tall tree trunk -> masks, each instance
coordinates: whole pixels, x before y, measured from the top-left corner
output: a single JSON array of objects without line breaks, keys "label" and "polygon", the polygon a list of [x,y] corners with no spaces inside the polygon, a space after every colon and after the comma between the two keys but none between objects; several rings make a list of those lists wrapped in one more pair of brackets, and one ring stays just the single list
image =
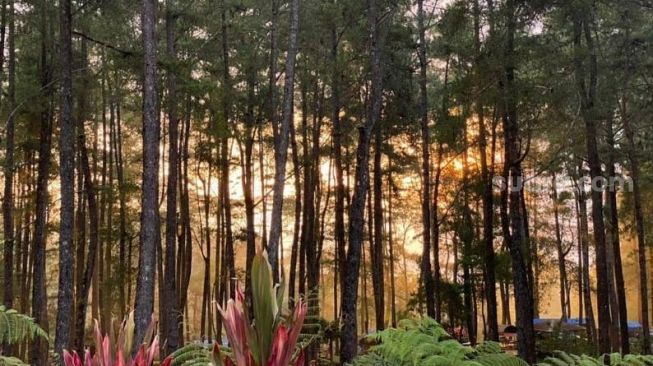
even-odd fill
[{"label": "tall tree trunk", "polygon": [[476,343],[476,310],[473,298],[473,287],[472,270],[470,260],[472,253],[472,247],[474,239],[473,222],[471,214],[471,209],[469,205],[469,173],[467,125],[463,125],[463,175],[462,182],[463,186],[462,191],[463,199],[462,226],[460,229],[460,237],[463,244],[463,276],[464,280],[463,289],[463,294],[465,309],[465,319],[468,332],[469,342],[473,347]]},{"label": "tall tree trunk", "polygon": [[[15,18],[14,1],[10,1],[9,8],[9,25],[8,44],[9,50],[8,73],[8,93],[9,115],[6,122],[5,131],[6,144],[4,164],[4,196],[2,200],[4,248],[4,275],[3,279],[4,283],[3,303],[7,309],[13,308],[14,293],[13,289],[14,281],[14,219],[13,215],[14,205],[13,188],[14,190],[14,171],[15,167],[14,158],[15,112],[16,104],[15,95],[16,85],[15,68],[16,64],[15,47]],[[8,344],[4,348],[6,354],[10,354]]]},{"label": "tall tree trunk", "polygon": [[517,320],[518,352],[521,358],[530,363],[536,362],[534,331],[533,326],[533,300],[531,283],[529,283],[528,267],[525,258],[530,255],[525,251],[530,251],[525,234],[524,214],[522,204],[523,180],[523,173],[521,165],[522,156],[521,145],[519,141],[519,127],[517,105],[517,91],[515,85],[515,35],[517,30],[516,5],[514,0],[508,0],[506,4],[507,29],[504,56],[503,75],[501,79],[501,84],[504,100],[503,117],[506,153],[506,162],[510,175],[510,181],[505,189],[509,191],[509,210],[510,232],[509,249],[511,257],[515,290],[515,297]]},{"label": "tall tree trunk", "polygon": [[[224,2],[222,3],[221,18],[222,40],[223,82],[225,90],[222,106],[225,126],[223,139],[221,145],[220,158],[221,164],[221,177],[222,181],[220,185],[222,192],[225,226],[225,252],[230,278],[236,278],[235,263],[234,241],[232,229],[232,218],[230,188],[230,162],[231,150],[229,146],[229,138],[231,111],[231,101],[229,97],[231,90],[231,82],[229,70],[228,37],[226,19],[226,6]],[[230,296],[235,297],[235,282],[230,281]]]},{"label": "tall tree trunk", "polygon": [[[41,127],[39,133],[39,153],[37,173],[35,218],[33,244],[32,249],[34,258],[33,269],[32,308],[32,316],[42,329],[49,331],[47,310],[48,306],[46,279],[47,214],[49,197],[48,184],[50,169],[52,130],[53,125],[51,96],[53,91],[50,85],[52,76],[47,54],[48,44],[46,0],[43,0],[40,5],[41,18],[40,27],[41,44],[39,69],[41,86],[44,94],[43,101],[40,106]],[[34,342],[30,359],[31,364],[36,365],[46,364],[47,358],[47,343],[38,337]]]},{"label": "tall tree trunk", "polygon": [[[381,164],[383,139],[380,126],[377,126],[375,133],[374,168],[373,187],[374,194],[373,197],[373,220],[374,228],[373,243],[371,255],[373,288],[375,309],[376,331],[385,329],[385,322],[384,279],[384,271],[383,230],[383,213],[382,196],[383,188],[382,186],[383,172]],[[426,206],[430,205],[427,199]],[[427,259],[429,256],[430,252],[427,252]],[[430,277],[431,272],[427,273]]]},{"label": "tall tree trunk", "polygon": [[[86,96],[81,92],[78,100],[79,116],[77,122],[79,127],[78,146],[80,153],[80,164],[83,176],[83,188],[88,205],[89,217],[89,244],[85,268],[81,272],[83,276],[80,282],[79,294],[77,294],[75,336],[73,343],[74,349],[81,351],[84,345],[84,338],[86,315],[88,304],[88,300],[94,271],[99,239],[99,229],[98,208],[94,183],[91,171],[90,162],[86,141],[85,128],[84,124],[86,120]],[[87,90],[89,80],[86,72],[87,58],[87,49],[86,40],[82,40],[81,46],[82,50],[82,70],[81,74],[82,82],[82,90]]]},{"label": "tall tree trunk", "polygon": [[[576,8],[573,14],[574,47],[575,53],[574,61],[576,84],[577,91],[581,97],[581,114],[585,124],[587,157],[592,180],[598,180],[603,178],[597,144],[597,134],[595,102],[597,83],[597,58],[589,16],[587,12],[592,9]],[[592,214],[596,255],[598,326],[599,333],[598,340],[600,353],[610,352],[610,336],[609,329],[611,321],[608,287],[608,276],[605,229],[603,213],[602,191],[593,188],[591,196],[592,200]],[[586,44],[586,49],[582,49],[581,43],[584,36]],[[589,70],[585,70],[585,62],[588,62]],[[588,60],[584,60],[587,56]]]},{"label": "tall tree trunk", "polygon": [[[342,140],[343,133],[340,118],[341,105],[340,94],[340,84],[341,74],[338,61],[339,49],[339,38],[337,32],[335,21],[331,30],[331,51],[332,73],[331,87],[332,91],[332,128],[333,152],[335,168],[335,180],[336,189],[334,213],[334,239],[336,248],[335,252],[337,269],[334,275],[336,279],[334,289],[339,285],[342,289],[344,285],[344,272],[346,256],[345,222],[344,218],[345,214],[345,197],[347,194],[345,187],[343,173]],[[337,302],[337,289],[334,293],[334,318],[338,319]],[[336,0],[333,0],[334,5]]]},{"label": "tall tree trunk", "polygon": [[61,193],[59,261],[59,280],[57,318],[55,340],[55,353],[60,355],[64,348],[69,346],[73,305],[73,255],[72,251],[74,223],[74,190],[75,128],[72,116],[73,103],[72,86],[72,70],[73,66],[72,53],[72,19],[71,10],[72,6],[70,0],[60,0],[60,25],[61,29],[60,38],[61,56],[61,99],[60,122],[60,167]]},{"label": "tall tree trunk", "polygon": [[[443,144],[440,140],[437,144],[437,155],[435,165],[435,175],[432,199],[432,209],[430,213],[432,224],[432,232],[433,270],[433,287],[435,307],[435,318],[437,322],[442,322],[442,307],[441,284],[440,255],[440,233],[439,202],[439,196],[443,164],[444,149]],[[448,116],[449,97],[448,93],[450,61],[450,57],[448,55],[445,67],[444,82],[443,88],[444,90],[441,102],[441,112],[443,116]]]},{"label": "tall tree trunk", "polygon": [[569,303],[570,299],[567,298],[567,291],[566,291],[568,279],[567,280],[566,259],[566,252],[563,246],[561,227],[559,215],[559,200],[556,181],[557,177],[555,173],[552,176],[551,196],[553,203],[556,247],[558,259],[558,267],[560,287],[560,296],[562,320],[566,321],[569,315]]},{"label": "tall tree trunk", "polygon": [[[488,340],[499,341],[498,326],[495,268],[494,239],[493,225],[494,225],[494,202],[492,175],[490,171],[494,169],[488,167],[487,154],[487,132],[485,124],[485,112],[482,100],[479,96],[476,102],[476,106],[479,124],[479,150],[481,169],[481,176],[483,183],[482,204],[483,202],[483,224],[484,262],[483,271],[485,288],[484,289],[487,309],[486,324]],[[476,71],[479,82],[482,81],[482,72],[483,62],[481,54],[481,23],[480,25],[481,12],[478,0],[474,0],[473,7],[474,17],[476,64]]]},{"label": "tall tree trunk", "polygon": [[[295,196],[295,203],[293,239],[291,249],[291,257],[289,279],[289,298],[292,305],[296,299],[295,294],[297,271],[298,252],[299,252],[302,217],[302,196],[301,173],[301,169],[294,121],[291,120],[290,134],[292,151],[293,168],[294,174]],[[306,108],[302,105],[302,118],[305,119]],[[301,104],[305,104],[304,99]]]},{"label": "tall tree trunk", "polygon": [[[255,122],[254,109],[256,101],[255,89],[256,85],[256,71],[251,66],[247,71],[247,108],[245,116],[245,140],[243,170],[243,186],[245,209],[246,228],[247,232],[246,237],[246,278],[245,282],[246,288],[246,294],[250,299],[251,289],[251,269],[253,260],[256,253],[255,209],[253,186],[254,186],[252,169],[253,161],[253,150],[255,127]],[[291,287],[293,282],[291,279]]]},{"label": "tall tree trunk", "polygon": [[[189,146],[191,123],[191,114],[190,97],[188,100],[182,139],[179,168],[180,178],[179,182],[180,216],[180,235],[178,253],[179,253],[177,266],[178,270],[177,276],[178,280],[178,309],[182,310],[187,312],[187,308],[188,290],[190,281],[192,262],[192,235],[190,223],[189,180],[188,168],[189,154]],[[184,332],[183,328],[183,324],[180,325],[180,341],[185,337],[181,336]]]},{"label": "tall tree trunk", "polygon": [[[640,315],[640,320],[642,324],[643,339],[644,343],[643,348],[643,353],[648,354],[651,352],[650,337],[647,273],[645,222],[642,206],[642,197],[640,183],[640,175],[639,160],[635,143],[635,134],[631,124],[631,116],[629,112],[629,98],[626,93],[622,98],[621,107],[621,111],[624,131],[626,136],[626,150],[629,163],[633,189],[634,213],[638,246],[639,284],[641,314]],[[622,90],[628,90],[629,78],[625,81],[626,87]]]},{"label": "tall tree trunk", "polygon": [[393,205],[393,196],[394,192],[393,188],[392,171],[391,162],[388,165],[388,251],[390,264],[389,265],[390,272],[391,304],[391,323],[392,327],[397,327],[396,288],[395,267],[394,244],[395,246],[394,237]]},{"label": "tall tree trunk", "polygon": [[[127,305],[126,293],[131,285],[127,280],[131,269],[131,257],[127,257],[127,245],[128,239],[126,209],[127,202],[124,172],[122,137],[122,127],[121,104],[120,88],[117,88],[116,99],[116,135],[114,139],[115,143],[115,154],[119,196],[119,271],[118,275],[119,291],[119,309],[120,319],[125,317]],[[118,85],[120,85],[119,79],[119,75],[115,75],[118,80]]]},{"label": "tall tree trunk", "polygon": [[[312,206],[310,209],[310,231],[311,241],[306,243],[306,260],[307,272],[308,304],[309,311],[308,316],[319,319],[320,315],[319,292],[320,294],[319,281],[319,275],[322,239],[319,232],[320,212],[319,213],[322,196],[322,190],[320,171],[320,147],[321,125],[323,119],[324,89],[315,81],[315,109],[313,115],[312,144],[312,148],[310,156],[310,164],[304,168],[311,170],[311,183],[312,187],[308,204]],[[317,353],[318,349],[315,345],[311,345],[308,350],[307,355],[307,362],[310,363],[317,360]],[[310,329],[309,333],[315,332],[315,329]],[[327,192],[327,205],[328,203],[328,196],[329,192]]]},{"label": "tall tree trunk", "polygon": [[[177,211],[177,194],[178,152],[178,124],[179,118],[177,112],[177,87],[175,71],[171,69],[168,73],[167,87],[168,91],[168,132],[169,136],[168,155],[167,189],[166,196],[166,214],[165,237],[166,237],[163,294],[164,311],[161,315],[161,339],[165,345],[163,355],[169,354],[179,347],[179,325],[183,319],[180,316],[181,312],[178,308],[176,274]],[[173,63],[176,58],[176,23],[177,17],[174,0],[166,0],[166,44],[167,56]]]},{"label": "tall tree trunk", "polygon": [[356,314],[359,270],[365,220],[364,216],[367,191],[369,184],[369,155],[371,135],[380,118],[382,102],[381,46],[379,40],[377,9],[377,0],[367,0],[367,21],[370,39],[370,47],[371,85],[369,114],[364,125],[359,128],[359,138],[356,155],[355,187],[350,207],[349,240],[345,270],[344,286],[341,290],[341,338],[342,344],[340,362],[349,362],[357,355],[357,321]]},{"label": "tall tree trunk", "polygon": [[[576,182],[576,190],[575,194],[577,202],[580,227],[580,232],[582,251],[583,272],[582,276],[583,280],[583,299],[585,312],[587,320],[585,324],[589,340],[596,343],[597,341],[597,334],[593,308],[592,303],[591,288],[589,268],[589,235],[586,196],[584,189],[580,182]],[[578,172],[580,173],[582,168],[579,165]]]},{"label": "tall tree trunk", "polygon": [[156,2],[152,0],[143,0],[141,21],[142,27],[144,55],[143,112],[143,155],[141,232],[140,241],[138,274],[136,288],[134,312],[135,325],[134,336],[134,348],[140,345],[152,316],[154,301],[154,280],[156,255],[160,240],[160,220],[158,206],[159,182],[158,178],[159,166],[159,146],[160,128],[157,107],[157,66],[155,25],[156,27]]},{"label": "tall tree trunk", "polygon": [[283,101],[282,116],[280,124],[277,128],[278,132],[275,136],[275,174],[273,188],[273,203],[271,219],[270,235],[268,245],[268,257],[273,270],[273,278],[276,283],[279,279],[279,265],[278,261],[279,251],[279,247],[283,226],[282,222],[284,189],[286,176],[286,165],[289,141],[290,121],[293,117],[294,82],[295,74],[295,66],[298,44],[299,12],[299,0],[291,0],[290,4],[291,8],[289,42],[285,70],[284,93]]},{"label": "tall tree trunk", "polygon": [[622,354],[630,354],[630,337],[628,327],[627,303],[626,299],[624,275],[623,271],[620,240],[617,195],[617,186],[614,181],[617,176],[615,165],[616,156],[613,125],[613,121],[610,117],[607,122],[607,131],[606,142],[608,146],[609,161],[606,165],[609,185],[607,193],[607,201],[609,216],[608,233],[609,231],[614,254],[614,274],[616,294],[618,305],[618,317],[621,351]]},{"label": "tall tree trunk", "polygon": [[424,0],[418,0],[418,24],[419,40],[418,55],[420,67],[420,74],[419,85],[420,91],[419,110],[422,142],[421,140],[422,156],[422,205],[423,245],[420,266],[420,276],[422,280],[422,285],[426,300],[426,309],[429,316],[435,318],[435,302],[431,261],[431,198],[430,147],[430,136],[428,116],[427,75],[427,62],[425,32],[425,12],[423,6]]}]

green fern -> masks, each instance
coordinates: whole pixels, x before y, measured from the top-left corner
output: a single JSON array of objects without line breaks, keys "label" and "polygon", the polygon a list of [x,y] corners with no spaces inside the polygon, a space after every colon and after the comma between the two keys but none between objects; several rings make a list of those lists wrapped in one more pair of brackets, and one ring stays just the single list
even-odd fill
[{"label": "green fern", "polygon": [[25,363],[21,360],[17,358],[13,357],[10,357],[0,356],[0,365],[7,366],[29,366],[29,364]]},{"label": "green fern", "polygon": [[0,306],[0,343],[6,343],[13,344],[28,340],[33,340],[38,337],[48,340],[49,338],[48,334],[34,322],[32,318],[26,315],[19,313],[15,310],[11,309],[7,309],[3,306]]},{"label": "green fern", "polygon": [[519,358],[503,353],[497,353],[493,354],[488,354],[480,355],[474,360],[484,366],[528,366],[526,362]]},{"label": "green fern", "polygon": [[[49,340],[48,334],[34,322],[32,318],[26,315],[17,312],[16,310],[8,309],[4,306],[0,306],[0,343],[14,344],[26,341],[31,341],[37,338],[41,338]],[[30,366],[19,359],[12,357],[0,356],[0,365],[13,366]]]},{"label": "green fern", "polygon": [[503,353],[500,343],[492,341],[486,341],[484,342],[479,344],[475,347],[476,351],[480,353],[481,354],[498,354]]},{"label": "green fern", "polygon": [[484,343],[475,348],[464,346],[450,336],[439,323],[428,317],[401,320],[396,329],[388,329],[369,336],[371,340],[377,342],[367,353],[353,360],[352,366],[369,366],[374,365],[397,366],[528,366],[524,361],[515,357],[502,353],[499,344],[494,342]]},{"label": "green fern", "polygon": [[[193,343],[184,346],[173,353],[171,366],[201,366],[212,365],[211,353],[211,349],[199,344]],[[225,351],[225,348],[221,347],[221,351]]]},{"label": "green fern", "polygon": [[559,351],[552,356],[539,363],[538,366],[602,366],[606,365],[611,366],[653,366],[653,356],[649,355],[627,355],[623,356],[617,353],[603,355],[597,358],[586,355],[575,355]]}]

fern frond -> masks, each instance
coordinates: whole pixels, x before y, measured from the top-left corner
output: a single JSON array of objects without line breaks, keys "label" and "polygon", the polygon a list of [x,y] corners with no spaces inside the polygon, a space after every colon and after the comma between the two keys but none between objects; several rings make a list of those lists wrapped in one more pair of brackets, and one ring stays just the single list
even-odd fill
[{"label": "fern frond", "polygon": [[10,357],[0,356],[0,365],[7,366],[29,366],[29,364],[25,363],[21,360],[17,358],[13,357]]},{"label": "fern frond", "polygon": [[19,313],[13,309],[7,309],[4,306],[0,306],[0,343],[7,343],[12,344],[28,340],[32,340],[38,337],[49,341],[49,335],[29,316]]}]

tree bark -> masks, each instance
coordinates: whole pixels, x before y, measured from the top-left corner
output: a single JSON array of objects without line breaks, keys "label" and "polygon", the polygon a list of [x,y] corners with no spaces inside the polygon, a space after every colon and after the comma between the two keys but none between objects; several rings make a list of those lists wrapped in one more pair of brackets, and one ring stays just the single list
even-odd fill
[{"label": "tree bark", "polygon": [[[589,9],[576,8],[573,14],[573,28],[575,56],[574,60],[576,88],[581,98],[581,114],[585,124],[586,145],[590,175],[593,181],[603,178],[597,144],[597,134],[595,100],[597,85],[597,57],[587,12]],[[609,300],[608,276],[605,229],[603,214],[603,208],[602,193],[600,189],[593,189],[591,194],[592,202],[592,215],[594,230],[594,237],[596,252],[597,298],[598,306],[598,335],[599,353],[610,353],[611,344],[609,331],[611,320]],[[586,50],[581,49],[581,43],[584,36],[586,44]],[[585,62],[589,63],[589,70],[585,70]],[[585,56],[589,60],[584,60]]]},{"label": "tree bark", "polygon": [[[485,124],[485,112],[482,100],[479,95],[476,102],[476,106],[479,124],[479,150],[481,169],[481,176],[483,183],[482,203],[483,207],[483,231],[484,253],[484,265],[483,270],[485,287],[484,288],[487,309],[486,324],[488,340],[499,341],[496,290],[495,262],[494,243],[494,204],[493,185],[492,181],[493,177],[493,166],[488,168],[487,153],[487,132]],[[476,71],[479,83],[483,80],[482,78],[483,66],[481,52],[481,26],[480,22],[481,12],[478,0],[474,0],[473,7],[474,17],[476,64]]]},{"label": "tree bark", "polygon": [[[46,281],[46,264],[47,216],[49,196],[48,187],[48,182],[50,167],[52,131],[52,103],[50,99],[53,92],[51,85],[51,67],[48,63],[48,51],[47,17],[45,9],[46,0],[43,0],[40,5],[41,19],[40,30],[41,42],[39,70],[41,87],[43,88],[44,98],[40,105],[41,127],[39,133],[39,154],[37,171],[35,217],[33,243],[32,249],[34,258],[33,269],[32,308],[32,316],[42,329],[49,331],[48,317],[47,313],[48,303]],[[47,358],[47,344],[44,340],[37,338],[34,342],[30,359],[31,364],[36,365],[46,364]]]},{"label": "tree bark", "polygon": [[[331,30],[331,51],[332,73],[331,87],[332,91],[332,129],[333,151],[335,170],[335,181],[336,189],[334,213],[334,238],[336,249],[336,262],[337,269],[335,273],[337,286],[344,287],[344,272],[346,256],[345,222],[344,218],[345,214],[345,198],[347,194],[345,187],[343,173],[342,139],[343,133],[340,118],[341,105],[340,88],[340,84],[341,74],[338,61],[339,49],[339,40],[335,23],[334,23]],[[337,302],[337,291],[334,291],[334,317],[338,319]]]},{"label": "tree bark", "polygon": [[158,206],[159,182],[158,178],[159,166],[159,145],[160,129],[157,106],[157,65],[155,28],[156,24],[156,2],[152,0],[143,0],[141,21],[143,37],[144,59],[143,108],[143,163],[141,207],[142,207],[138,274],[136,288],[134,312],[135,325],[134,334],[134,347],[138,347],[142,341],[152,316],[154,301],[154,280],[156,255],[160,240],[160,220]]},{"label": "tree bark", "polygon": [[[165,343],[164,356],[176,350],[179,345],[179,325],[182,321],[180,308],[178,310],[176,274],[177,213],[177,195],[178,153],[179,149],[178,142],[179,117],[177,111],[177,86],[175,70],[169,70],[167,84],[168,94],[168,133],[169,137],[166,203],[166,214],[165,237],[166,237],[163,292],[164,311],[161,315],[161,340]],[[174,8],[175,4],[174,0],[166,0],[166,46],[167,56],[173,63],[176,59],[176,25],[177,15]]]},{"label": "tree bark", "polygon": [[[229,142],[231,118],[231,101],[229,97],[231,90],[231,80],[229,71],[228,37],[226,19],[226,6],[223,1],[221,15],[222,40],[223,82],[225,90],[222,107],[224,120],[224,133],[220,148],[221,176],[222,181],[220,185],[222,192],[225,227],[225,251],[227,264],[229,272],[229,278],[236,279],[235,262],[234,241],[232,227],[232,217],[230,191],[230,153]],[[230,280],[230,296],[235,297],[235,282]]]},{"label": "tree bark", "polygon": [[[254,186],[252,169],[253,161],[253,153],[255,121],[254,111],[255,103],[256,71],[250,66],[247,71],[247,108],[245,116],[245,140],[243,170],[243,186],[245,209],[246,228],[247,232],[246,237],[246,280],[245,282],[248,299],[251,292],[251,269],[253,260],[256,253],[255,209],[253,186]],[[291,279],[291,287],[293,282]]]},{"label": "tree bark", "polygon": [[427,66],[425,32],[425,12],[423,6],[424,0],[418,0],[418,24],[419,40],[418,55],[420,67],[419,88],[420,92],[419,109],[421,131],[422,165],[422,213],[423,235],[423,245],[420,266],[420,274],[422,281],[422,285],[426,301],[426,310],[428,316],[435,318],[435,303],[432,268],[431,263],[431,198],[430,147],[430,135],[428,119]]},{"label": "tree bark", "polygon": [[[583,280],[583,299],[585,312],[587,320],[585,324],[589,340],[595,343],[597,342],[597,334],[591,295],[591,288],[589,268],[589,239],[588,218],[586,202],[586,195],[583,187],[580,182],[576,182],[576,190],[575,194],[577,203],[580,226],[579,228],[581,240],[582,252],[583,272],[582,276]],[[578,171],[580,174],[581,168],[579,165]]]},{"label": "tree bark", "polygon": [[60,0],[60,29],[61,88],[60,133],[60,166],[61,196],[59,260],[59,279],[58,300],[55,342],[55,354],[61,354],[64,348],[69,347],[73,304],[73,254],[72,250],[74,231],[74,192],[75,128],[72,116],[73,103],[72,88],[72,72],[73,66],[71,33],[72,29],[71,0]]},{"label": "tree bark", "polygon": [[523,180],[523,173],[521,165],[522,156],[521,145],[519,141],[519,127],[517,105],[517,91],[515,87],[515,35],[517,30],[516,5],[514,0],[508,0],[506,4],[507,27],[504,56],[503,74],[501,80],[501,87],[504,101],[503,117],[506,153],[506,163],[510,176],[510,181],[504,189],[509,190],[509,214],[510,232],[508,245],[511,257],[515,290],[515,298],[517,321],[518,352],[520,357],[530,364],[535,363],[536,359],[533,323],[533,303],[532,288],[529,279],[527,264],[525,258],[529,255],[526,251],[530,251],[527,245],[524,224],[524,214],[522,204]]},{"label": "tree bark", "polygon": [[[640,183],[640,173],[639,160],[635,143],[635,135],[631,122],[631,116],[629,112],[628,99],[627,94],[622,97],[621,111],[624,131],[626,136],[626,149],[628,160],[630,164],[630,170],[633,188],[634,214],[635,218],[638,247],[639,282],[640,302],[641,311],[640,318],[642,325],[642,330],[644,338],[643,353],[650,354],[651,350],[648,297],[647,266],[645,224],[644,215],[642,205],[642,197]],[[628,80],[625,85],[628,86]]]},{"label": "tree bark", "polygon": [[284,94],[281,123],[278,127],[278,131],[275,137],[275,177],[273,187],[273,204],[272,208],[270,234],[268,245],[268,257],[273,270],[273,278],[276,283],[279,279],[279,269],[278,256],[279,247],[283,226],[282,222],[284,189],[286,176],[286,165],[289,141],[290,120],[293,118],[293,110],[295,66],[298,44],[299,12],[299,0],[290,0],[291,9],[289,43],[285,71]]},{"label": "tree bark", "polygon": [[[374,231],[371,255],[373,288],[375,311],[375,323],[377,331],[385,329],[385,312],[384,289],[384,272],[383,233],[383,213],[382,196],[383,188],[382,186],[383,172],[381,164],[383,140],[380,126],[377,126],[375,133],[374,168],[373,187],[373,217]],[[427,199],[426,203],[427,207],[429,203]],[[427,254],[427,258],[431,256]],[[429,270],[429,276],[431,275]]]},{"label": "tree bark", "polygon": [[613,126],[613,119],[607,120],[607,131],[606,142],[608,146],[609,161],[606,165],[609,184],[607,194],[607,210],[609,214],[608,220],[607,231],[610,235],[609,239],[612,245],[614,261],[614,276],[616,295],[618,306],[617,312],[620,340],[621,354],[630,354],[630,337],[628,327],[627,303],[625,292],[625,285],[621,253],[617,197],[617,187],[614,180],[617,176],[615,165],[616,156]]},{"label": "tree bark", "polygon": [[355,187],[350,207],[349,240],[345,269],[344,286],[341,290],[341,344],[340,362],[349,362],[357,355],[357,306],[358,282],[362,244],[365,221],[364,217],[366,197],[369,184],[369,155],[371,135],[380,118],[382,102],[381,46],[379,40],[377,9],[377,0],[367,0],[367,21],[370,39],[370,46],[371,54],[370,58],[371,76],[371,94],[368,116],[364,125],[359,128],[359,138],[356,155]]},{"label": "tree bark", "polygon": [[[6,142],[4,165],[4,196],[2,200],[4,247],[4,275],[3,279],[4,283],[3,302],[7,309],[13,309],[14,292],[13,290],[14,280],[14,219],[13,215],[14,207],[14,199],[13,195],[14,185],[14,172],[15,168],[14,158],[15,114],[16,102],[15,98],[16,82],[15,65],[16,67],[15,44],[15,17],[14,2],[10,0],[9,9],[9,24],[8,45],[9,49],[8,72],[8,93],[9,115],[6,122],[5,131],[5,144]],[[10,354],[8,344],[4,348],[6,354]]]},{"label": "tree bark", "polygon": [[[78,100],[79,116],[77,123],[79,127],[78,146],[80,153],[80,164],[83,176],[83,187],[86,200],[88,204],[89,220],[89,243],[86,264],[82,272],[81,284],[78,295],[77,293],[75,337],[73,343],[75,349],[81,352],[83,348],[84,344],[86,313],[88,305],[88,299],[97,256],[97,251],[99,239],[99,228],[98,209],[94,181],[91,173],[90,162],[86,141],[85,128],[84,124],[86,120],[86,96],[81,92]],[[87,50],[86,41],[82,39],[82,90],[87,90],[88,86],[88,76],[86,72],[87,58]]]},{"label": "tree bark", "polygon": [[556,248],[558,259],[558,267],[560,287],[560,296],[562,320],[565,321],[568,319],[570,310],[569,303],[570,299],[567,298],[567,285],[566,254],[565,250],[563,246],[560,220],[559,215],[559,200],[557,188],[556,176],[555,172],[552,176],[551,196],[553,204],[555,231]]}]

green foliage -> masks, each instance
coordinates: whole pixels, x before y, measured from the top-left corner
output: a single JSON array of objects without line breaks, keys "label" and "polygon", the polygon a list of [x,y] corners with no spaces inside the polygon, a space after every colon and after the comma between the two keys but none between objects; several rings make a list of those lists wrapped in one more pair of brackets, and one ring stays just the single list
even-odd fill
[{"label": "green foliage", "polygon": [[33,340],[38,337],[48,340],[49,338],[48,334],[34,322],[32,318],[26,315],[19,313],[15,310],[11,309],[7,309],[3,306],[0,306],[0,343],[7,343],[12,344],[28,340]]},{"label": "green foliage", "polygon": [[596,345],[585,338],[569,332],[563,332],[556,329],[553,333],[537,341],[537,349],[542,353],[546,355],[552,354],[557,351],[560,351],[571,354],[578,354],[597,355],[596,349]]},{"label": "green foliage", "polygon": [[[227,349],[215,343],[211,351],[199,345],[188,345],[175,352],[164,361],[164,366],[179,365],[189,366],[198,365],[227,366],[279,366],[304,365],[304,350],[319,333],[319,328],[312,328],[310,333],[301,338],[308,307],[301,298],[296,304],[292,313],[283,311],[284,297],[284,286],[275,286],[272,277],[272,270],[264,254],[256,254],[252,266],[252,305],[248,308],[244,293],[238,288],[235,298],[228,301],[226,308],[218,307],[231,348]],[[250,314],[254,315],[251,322]]]},{"label": "green foliage", "polygon": [[[34,322],[32,318],[26,315],[19,313],[15,310],[0,306],[0,343],[13,344],[25,341],[31,341],[37,338],[41,338],[49,340],[48,334]],[[0,364],[10,366],[27,366],[21,360],[13,357],[0,356]]]},{"label": "green foliage", "polygon": [[484,343],[475,348],[464,346],[455,340],[433,319],[426,317],[402,320],[396,329],[388,329],[369,336],[378,343],[370,349],[368,353],[355,359],[351,366],[383,365],[396,366],[526,366],[525,362],[515,357],[502,353],[499,344],[492,342]]},{"label": "green foliage", "polygon": [[586,355],[575,355],[560,351],[557,351],[553,357],[548,357],[542,362],[538,363],[538,366],[600,366],[604,365],[613,366],[640,366],[653,365],[653,356],[647,355],[627,355],[623,356],[617,353],[603,355],[597,358]]},{"label": "green foliage", "polygon": [[29,366],[29,364],[25,363],[21,360],[17,358],[13,357],[8,357],[0,356],[0,365],[7,366]]}]

